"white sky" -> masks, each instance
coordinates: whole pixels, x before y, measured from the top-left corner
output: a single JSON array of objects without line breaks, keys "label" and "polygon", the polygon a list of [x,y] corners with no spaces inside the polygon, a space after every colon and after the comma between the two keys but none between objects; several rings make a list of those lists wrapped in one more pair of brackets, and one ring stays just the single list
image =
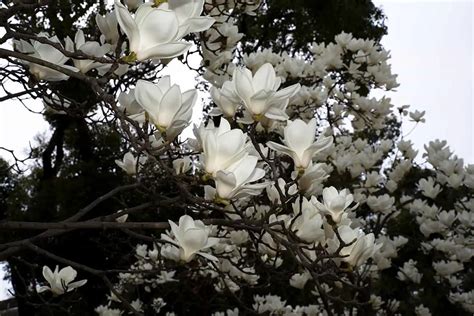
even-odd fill
[{"label": "white sky", "polygon": [[[474,163],[474,112],[473,91],[474,87],[473,50],[473,13],[474,7],[472,1],[416,1],[374,0],[375,5],[382,7],[387,17],[388,35],[383,38],[382,43],[386,49],[391,51],[392,72],[398,75],[399,86],[396,92],[387,94],[392,98],[392,103],[397,106],[409,104],[413,110],[426,110],[426,123],[420,125],[408,136],[422,152],[423,145],[434,139],[446,139],[452,150],[467,163]],[[403,129],[406,134],[410,131],[414,123],[406,123]]]},{"label": "white sky", "polygon": [[[391,50],[392,71],[399,75],[398,79],[400,86],[395,93],[388,93],[394,105],[399,106],[406,104],[412,105],[412,110],[426,110],[426,123],[418,126],[408,137],[422,153],[423,144],[436,138],[445,139],[458,156],[464,158],[467,163],[474,163],[474,128],[473,91],[474,87],[473,50],[473,13],[474,7],[472,1],[458,1],[374,0],[375,4],[382,7],[387,17],[388,35],[381,41],[385,48]],[[8,101],[0,104],[0,145],[16,150],[20,155],[36,134],[45,132],[48,126],[39,115],[32,114],[26,110],[17,102]],[[185,70],[183,66],[177,66],[178,62],[174,61],[175,66],[169,67],[165,72],[172,75],[172,81],[180,84],[183,91],[192,88],[194,83],[194,73]],[[7,285],[0,280],[0,300],[5,297]],[[407,123],[403,129],[406,134],[411,130],[413,123]],[[199,109],[195,110],[195,118],[199,117]]]}]

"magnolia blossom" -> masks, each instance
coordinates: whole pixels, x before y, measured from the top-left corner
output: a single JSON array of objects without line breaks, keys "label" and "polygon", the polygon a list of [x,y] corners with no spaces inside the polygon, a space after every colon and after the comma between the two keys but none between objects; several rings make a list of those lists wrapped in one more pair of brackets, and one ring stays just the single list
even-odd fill
[{"label": "magnolia blossom", "polygon": [[186,156],[185,157],[176,159],[172,161],[173,167],[173,168],[176,174],[183,174],[187,172],[192,169],[192,162],[190,158]]},{"label": "magnolia blossom", "polygon": [[323,241],[325,236],[323,226],[323,219],[319,211],[310,201],[303,197],[301,201],[301,207],[299,201],[296,201],[293,205],[293,209],[296,219],[291,219],[288,223],[296,233],[299,238],[307,242],[318,242]]},{"label": "magnolia blossom", "polygon": [[315,142],[316,126],[316,119],[314,118],[307,123],[299,119],[292,121],[287,121],[287,125],[284,129],[283,145],[273,142],[268,142],[267,146],[274,150],[291,157],[295,164],[295,169],[306,169],[311,163],[314,156],[321,151],[329,147],[332,143],[332,138],[330,137],[320,136]]},{"label": "magnolia blossom", "polygon": [[[338,227],[338,231],[339,235],[344,242],[344,243],[349,245],[342,248],[339,254],[342,256],[341,260],[347,262],[350,266],[355,267],[359,266],[364,263],[367,259],[371,258],[374,254],[382,245],[380,244],[375,244],[375,238],[373,233],[367,234],[367,235],[359,229],[353,229],[350,227],[345,225]],[[332,239],[328,240],[328,247],[334,252],[340,245],[338,238],[336,236]]]},{"label": "magnolia blossom", "polygon": [[173,221],[169,221],[174,238],[172,240],[169,236],[162,234],[162,238],[179,247],[179,258],[185,262],[189,262],[194,259],[195,255],[198,254],[208,259],[216,261],[218,258],[206,253],[200,251],[214,246],[219,242],[219,238],[209,237],[210,228],[204,225],[202,221],[198,220],[194,221],[190,216],[186,215],[180,217],[178,226]]},{"label": "magnolia blossom", "polygon": [[434,179],[430,177],[431,178],[425,179],[420,179],[419,184],[418,182],[418,187],[421,191],[424,196],[434,199],[442,190],[441,186],[440,185],[435,183]]},{"label": "magnolia blossom", "polygon": [[171,85],[169,76],[165,76],[159,80],[157,84],[142,80],[138,80],[135,90],[135,99],[147,113],[139,114],[132,116],[132,118],[141,121],[148,119],[161,133],[165,134],[165,138],[172,141],[190,122],[192,115],[192,110],[197,98],[197,93],[195,89],[189,90],[182,94],[178,85]]},{"label": "magnolia blossom", "polygon": [[[74,44],[68,36],[66,39],[66,49],[69,51],[73,51],[78,50],[88,55],[96,57],[102,57],[111,50],[110,44],[105,44],[101,45],[97,42],[93,41],[85,41],[84,34],[82,30],[78,30],[75,35]],[[81,73],[86,73],[92,69],[104,66],[102,63],[97,62],[93,60],[85,59],[73,59],[74,65]]]},{"label": "magnolia blossom", "polygon": [[43,286],[39,287],[37,291],[41,293],[42,292],[49,290],[55,295],[60,295],[73,290],[85,284],[88,280],[83,280],[72,282],[76,277],[78,275],[76,270],[69,266],[62,269],[58,271],[58,266],[56,266],[54,272],[48,267],[44,265],[43,270],[43,275],[45,279],[49,284],[49,286]]},{"label": "magnolia blossom", "polygon": [[259,180],[264,177],[265,173],[263,169],[256,167],[258,158],[247,154],[245,157],[235,163],[225,170],[221,170],[216,173],[215,182],[216,186],[215,190],[208,186],[204,189],[208,190],[206,191],[207,198],[214,198],[218,200],[225,201],[250,195],[258,195],[267,185],[267,183],[257,183],[251,184],[251,183]]},{"label": "magnolia blossom", "polygon": [[96,23],[99,29],[102,34],[100,38],[102,43],[106,42],[110,44],[115,46],[119,39],[118,24],[116,14],[114,11],[111,11],[102,16],[98,14],[95,17]]},{"label": "magnolia blossom", "polygon": [[205,128],[201,127],[198,131],[199,137],[202,147],[203,152],[202,156],[203,160],[203,164],[205,172],[215,177],[218,171],[226,169],[243,158],[247,153],[246,148],[247,136],[239,129],[231,129],[228,121],[222,118],[219,127],[214,127],[212,123],[209,127]]},{"label": "magnolia blossom", "polygon": [[305,169],[303,174],[299,175],[297,171],[292,172],[292,179],[297,179],[298,185],[299,190],[304,193],[308,196],[315,194],[317,190],[322,190],[322,182],[329,177],[328,173],[325,169],[325,164],[319,163],[311,164]]},{"label": "magnolia blossom", "polygon": [[311,274],[307,271],[306,270],[302,273],[299,273],[295,274],[290,278],[289,282],[290,286],[300,289],[303,289],[307,282],[307,281],[311,279]]},{"label": "magnolia blossom", "polygon": [[323,203],[320,203],[315,197],[313,200],[316,206],[320,211],[330,215],[332,219],[335,223],[339,223],[341,221],[343,213],[354,200],[353,195],[346,189],[339,191],[335,187],[331,187],[323,189]]},{"label": "magnolia blossom", "polygon": [[226,117],[233,118],[237,110],[240,105],[240,100],[239,96],[235,93],[235,85],[233,81],[226,81],[220,89],[213,86],[210,90],[211,96],[217,107],[212,110],[211,115],[218,115],[222,114]]},{"label": "magnolia blossom", "polygon": [[[70,59],[64,55],[61,51],[50,45],[33,40],[29,42],[22,40],[18,41],[14,41],[16,49],[23,53],[28,54],[33,57],[46,61],[69,70],[78,71],[75,67],[64,65]],[[25,61],[24,62],[29,68],[29,72],[39,80],[54,81],[68,80],[69,76],[61,72],[52,69],[48,67]],[[50,41],[61,45],[61,44],[57,37],[55,36],[46,39]],[[38,36],[46,37],[43,33]]]},{"label": "magnolia blossom", "polygon": [[274,68],[271,64],[267,63],[259,68],[253,76],[249,69],[245,68],[236,68],[233,75],[233,80],[235,83],[235,89],[237,94],[241,99],[246,109],[254,120],[260,121],[264,117],[276,120],[287,120],[288,116],[285,111],[290,98],[298,92],[300,85],[296,84],[277,91],[281,83],[281,78],[276,76]]},{"label": "magnolia blossom", "polygon": [[136,101],[135,96],[135,89],[130,89],[129,93],[125,92],[121,92],[118,97],[118,101],[120,105],[119,109],[126,115],[128,116],[135,115],[143,113],[143,109],[140,104]]},{"label": "magnolia blossom", "polygon": [[138,167],[139,169],[141,165],[143,165],[146,160],[146,156],[138,157],[134,157],[132,153],[131,152],[127,152],[124,156],[122,160],[115,160],[115,163],[128,174],[132,175],[136,174]]},{"label": "magnolia blossom", "polygon": [[426,112],[426,111],[419,112],[418,110],[417,110],[413,112],[409,112],[409,114],[411,121],[418,122],[422,122],[422,123],[426,121],[425,118],[423,118]]},{"label": "magnolia blossom", "polygon": [[182,37],[192,32],[200,32],[210,27],[214,20],[209,18],[199,17],[202,7],[201,1],[188,1],[185,3],[181,1],[170,1],[171,3],[164,3],[157,7],[152,3],[148,2],[139,6],[134,16],[129,11],[120,1],[115,0],[115,10],[118,22],[120,27],[127,36],[129,40],[130,57],[132,61],[136,59],[140,61],[151,58],[159,59],[172,58],[183,54],[191,47],[190,43],[180,41]]}]

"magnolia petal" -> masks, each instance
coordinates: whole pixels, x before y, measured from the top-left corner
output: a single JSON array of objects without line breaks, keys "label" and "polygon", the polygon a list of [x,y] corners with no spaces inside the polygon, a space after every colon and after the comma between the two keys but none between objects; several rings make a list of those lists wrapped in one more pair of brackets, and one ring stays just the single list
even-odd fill
[{"label": "magnolia petal", "polygon": [[131,15],[129,11],[119,0],[115,0],[115,12],[118,24],[122,30],[128,38],[130,42],[130,47],[134,48],[139,45],[140,39],[140,35],[138,27],[136,23]]},{"label": "magnolia petal", "polygon": [[161,96],[162,96],[161,91],[156,85],[150,82],[143,80],[139,80],[136,85],[134,93],[135,99],[138,103],[149,115],[152,121],[156,124],[158,120],[159,111],[161,110],[160,106]]},{"label": "magnolia petal", "polygon": [[260,67],[257,71],[253,77],[252,82],[254,91],[265,90],[273,90],[273,88],[276,77],[275,71],[273,67],[270,63],[266,63]]},{"label": "magnolia petal", "polygon": [[173,85],[163,96],[161,100],[159,110],[158,117],[158,121],[155,123],[162,127],[166,127],[170,126],[174,119],[180,119],[180,117],[175,117],[182,105],[181,100],[181,93],[180,89],[178,85]]},{"label": "magnolia petal", "polygon": [[210,254],[202,252],[198,252],[197,254],[207,259],[212,261],[217,262],[219,261],[218,258]]},{"label": "magnolia petal", "polygon": [[267,147],[268,147],[273,150],[289,156],[292,157],[293,157],[294,153],[294,151],[287,147],[283,145],[271,141],[266,143]]},{"label": "magnolia petal", "polygon": [[196,32],[200,32],[204,31],[208,29],[215,23],[215,19],[211,17],[203,16],[202,17],[190,18],[188,21],[189,25],[189,29],[194,33]]},{"label": "magnolia petal", "polygon": [[300,84],[295,84],[280,90],[275,93],[274,97],[276,98],[283,99],[287,99],[295,95],[300,89],[301,88]]},{"label": "magnolia petal", "polygon": [[67,287],[68,287],[68,291],[70,291],[74,289],[82,286],[87,283],[87,280],[85,279],[83,280],[82,280],[70,283]]},{"label": "magnolia petal", "polygon": [[64,280],[66,284],[68,284],[73,281],[76,277],[77,275],[77,271],[71,267],[69,266],[67,266],[59,271],[58,276],[59,274],[60,279]]},{"label": "magnolia petal", "polygon": [[48,266],[44,266],[42,272],[43,276],[48,283],[52,284],[54,281],[54,275],[50,268]]},{"label": "magnolia petal", "polygon": [[236,91],[240,98],[246,102],[247,102],[254,93],[252,82],[252,77],[251,73],[248,69],[244,68],[245,69],[236,69],[234,73],[234,77],[235,87]]},{"label": "magnolia petal", "polygon": [[169,43],[159,44],[155,46],[148,48],[142,52],[137,53],[137,59],[142,60],[151,58],[162,59],[169,58],[173,58],[181,55],[187,52],[191,48],[192,44],[185,42],[171,42]]}]

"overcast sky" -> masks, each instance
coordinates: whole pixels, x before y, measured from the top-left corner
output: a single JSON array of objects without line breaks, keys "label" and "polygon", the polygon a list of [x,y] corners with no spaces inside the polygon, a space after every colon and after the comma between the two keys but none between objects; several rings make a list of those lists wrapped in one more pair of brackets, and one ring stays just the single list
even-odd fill
[{"label": "overcast sky", "polygon": [[[413,140],[417,148],[422,149],[424,144],[433,139],[445,139],[458,156],[463,157],[467,163],[474,163],[474,141],[473,78],[474,74],[473,63],[473,5],[471,1],[432,1],[374,0],[375,5],[381,5],[387,16],[388,35],[381,41],[385,48],[391,50],[393,72],[399,75],[398,79],[400,86],[395,93],[389,93],[393,104],[397,106],[408,104],[412,105],[412,109],[426,110],[426,123],[418,126],[407,138]],[[26,148],[35,135],[46,131],[47,125],[39,115],[33,114],[24,109],[21,104],[9,101],[0,104],[0,146],[14,149],[21,155],[22,149]],[[182,85],[183,90],[192,88],[194,74],[180,69],[172,69],[174,74],[184,74],[182,78],[172,77],[174,81]],[[0,300],[5,295],[7,286],[0,281]],[[413,123],[407,123],[403,129],[406,134],[411,130]],[[41,105],[29,103],[34,109],[39,110]],[[199,116],[199,109],[195,114]]]},{"label": "overcast sky", "polygon": [[[375,5],[382,7],[387,17],[388,35],[383,38],[382,43],[391,53],[392,71],[397,74],[400,85],[395,93],[388,93],[396,107],[408,103],[413,109],[426,110],[426,123],[420,125],[408,136],[421,150],[428,141],[435,139],[446,139],[452,150],[469,163],[474,163],[474,112],[473,91],[474,87],[473,50],[473,1],[430,1],[374,0]],[[406,134],[411,130],[413,123],[407,123],[403,129]]]}]

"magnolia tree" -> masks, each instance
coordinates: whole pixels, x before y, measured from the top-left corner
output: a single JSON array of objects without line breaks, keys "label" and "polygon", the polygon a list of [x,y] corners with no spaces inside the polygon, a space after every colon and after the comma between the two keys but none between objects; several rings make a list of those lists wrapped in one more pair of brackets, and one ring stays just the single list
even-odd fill
[{"label": "magnolia tree", "polygon": [[[98,315],[182,315],[186,314],[219,315],[259,314],[274,315],[468,315],[474,312],[473,238],[474,206],[474,165],[465,166],[443,141],[429,142],[421,156],[400,133],[399,124],[406,115],[415,123],[424,122],[423,113],[392,105],[389,98],[370,97],[369,91],[391,90],[399,86],[389,64],[389,53],[376,42],[341,33],[329,44],[308,43],[308,53],[275,53],[267,49],[244,54],[245,46],[237,24],[240,15],[253,15],[263,8],[257,0],[175,0],[147,2],[116,0],[106,13],[91,16],[93,26],[78,30],[74,38],[31,32],[27,26],[16,22],[16,17],[27,12],[40,14],[47,1],[15,2],[0,8],[0,21],[5,29],[0,56],[4,62],[2,85],[8,80],[23,83],[24,91],[6,94],[2,101],[27,95],[44,100],[45,115],[86,115],[89,126],[108,126],[120,134],[122,151],[113,154],[117,167],[129,176],[128,183],[90,201],[84,201],[75,214],[52,221],[20,221],[8,218],[0,222],[1,232],[29,232],[1,237],[0,260],[14,258],[34,271],[21,298],[52,314],[76,314],[74,294],[95,287],[106,289],[94,310]],[[81,260],[72,259],[41,246],[44,240],[59,240],[68,233],[83,230],[119,231],[133,239],[133,250],[126,267],[111,264],[104,269],[87,264],[87,255]],[[202,56],[199,81],[212,100],[205,122],[197,125],[190,121],[197,102],[197,90],[182,91],[174,82],[181,74],[160,75],[161,69],[175,57],[185,61],[194,52]],[[127,197],[123,206],[98,215],[101,204],[120,195]],[[25,253],[35,253],[52,263],[48,267],[22,259]],[[72,98],[62,87],[63,83],[73,82],[85,99]],[[192,124],[194,137],[183,137],[183,130]]]}]

